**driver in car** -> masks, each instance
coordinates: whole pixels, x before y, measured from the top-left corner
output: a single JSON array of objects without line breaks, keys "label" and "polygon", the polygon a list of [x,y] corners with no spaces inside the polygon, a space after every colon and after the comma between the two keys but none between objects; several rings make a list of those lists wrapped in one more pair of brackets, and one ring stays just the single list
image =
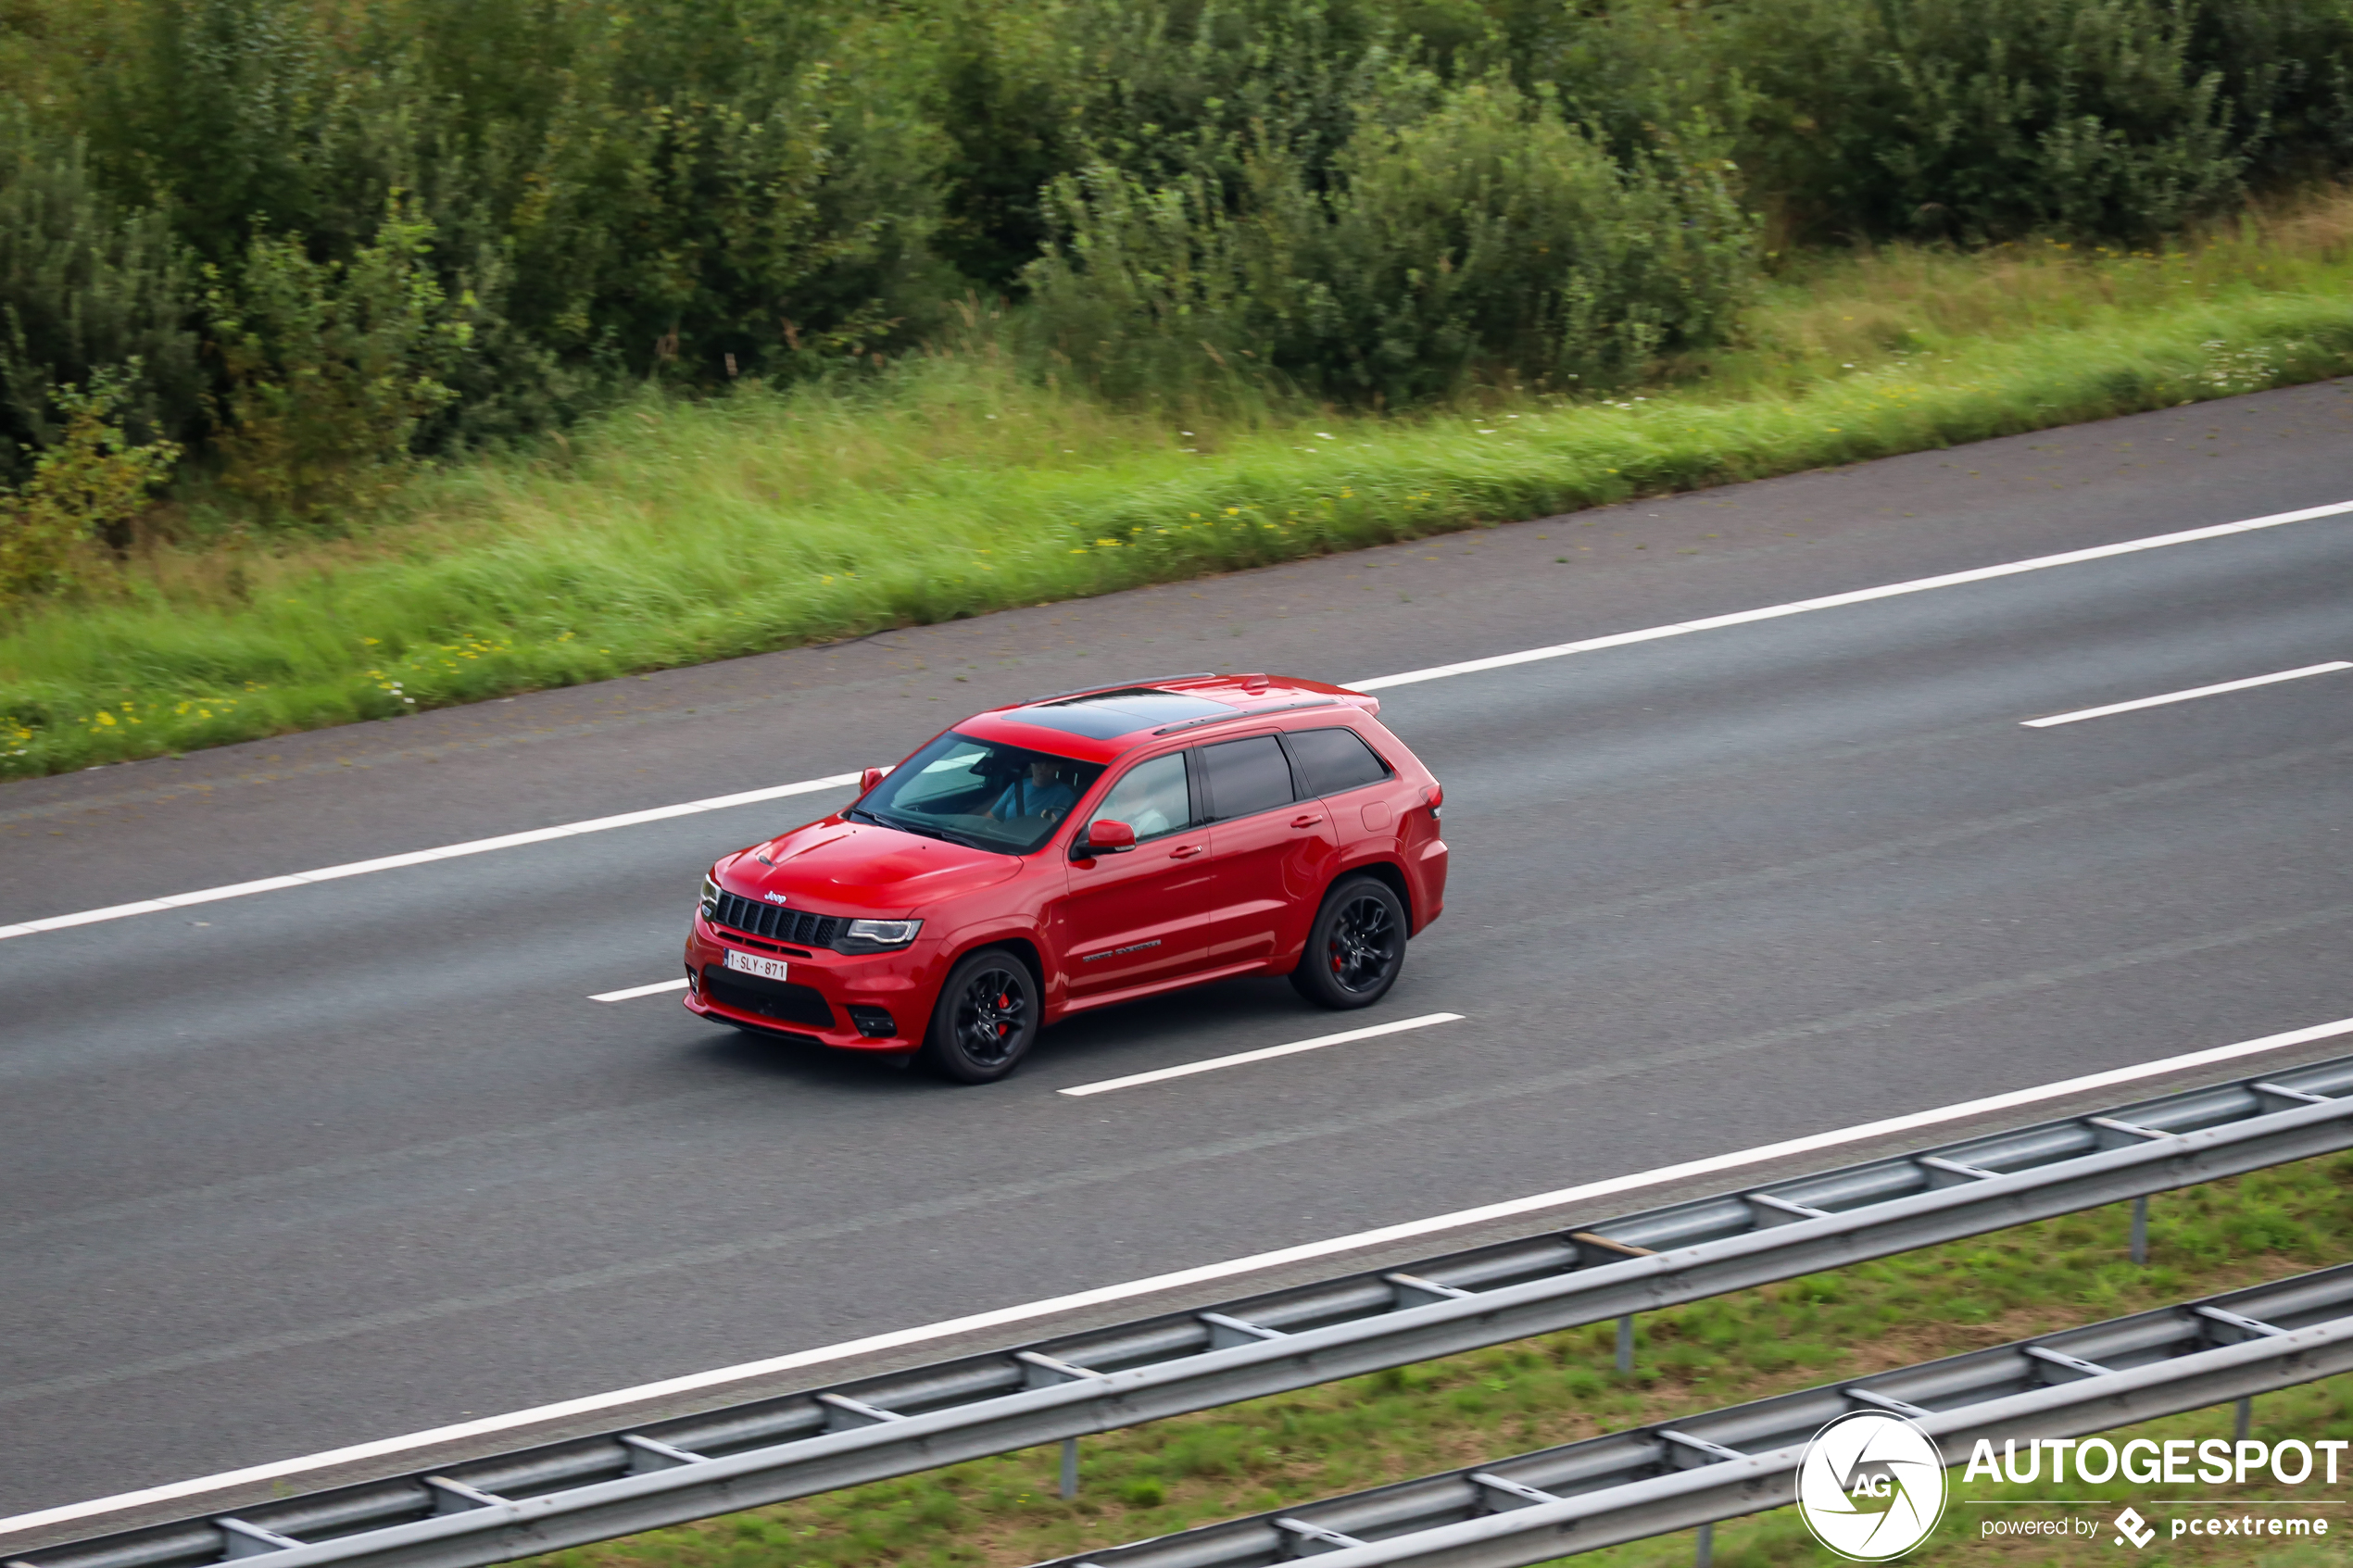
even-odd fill
[{"label": "driver in car", "polygon": [[1025,774],[1014,778],[987,812],[992,820],[1010,822],[1023,817],[1043,817],[1050,821],[1058,820],[1076,801],[1076,792],[1058,775],[1055,762],[1049,759],[1037,759],[1030,762]]}]

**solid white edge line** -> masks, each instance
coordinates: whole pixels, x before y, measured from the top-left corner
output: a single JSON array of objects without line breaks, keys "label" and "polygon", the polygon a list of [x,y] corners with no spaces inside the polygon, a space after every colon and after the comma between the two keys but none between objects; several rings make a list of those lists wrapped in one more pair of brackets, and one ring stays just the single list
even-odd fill
[{"label": "solid white edge line", "polygon": [[587,999],[601,1003],[612,1003],[661,993],[683,990],[688,986],[688,981],[684,976],[674,979],[589,996]]},{"label": "solid white edge line", "polygon": [[265,892],[288,889],[339,879],[726,809],[857,784],[861,774],[845,773],[713,797],[308,871],[0,927],[0,940]]},{"label": "solid white edge line", "polygon": [[868,1336],[749,1362],[193,1479],[0,1519],[0,1536],[399,1453],[1029,1321],[1061,1313],[1693,1178],[2260,1054],[2353,1033],[2353,1017],[2334,1022],[2046,1084],[1518,1198]]},{"label": "solid white edge line", "polygon": [[[1348,683],[1348,689],[1367,693],[1378,690],[1947,587],[2353,512],[2353,500],[2312,508],[1672,624]],[[222,898],[409,866],[855,784],[860,774],[840,775],[527,832],[88,911],[0,926],[0,940]]]},{"label": "solid white edge line", "polygon": [[1352,689],[1365,692],[1562,657],[1649,640],[1743,624],[1969,583],[2353,512],[2353,500],[1915,580],[1659,627],[1419,670],[1348,684]]},{"label": "solid white edge line", "polygon": [[1057,1095],[1083,1098],[1128,1087],[1156,1083],[1239,1065],[1279,1058],[1342,1044],[1462,1020],[1465,1014],[1440,1012],[1224,1056],[1056,1090]]},{"label": "solid white edge line", "polygon": [[2338,660],[2260,676],[2183,690],[2021,721],[2023,727],[2044,728],[2284,682],[2353,668],[2353,661]]}]

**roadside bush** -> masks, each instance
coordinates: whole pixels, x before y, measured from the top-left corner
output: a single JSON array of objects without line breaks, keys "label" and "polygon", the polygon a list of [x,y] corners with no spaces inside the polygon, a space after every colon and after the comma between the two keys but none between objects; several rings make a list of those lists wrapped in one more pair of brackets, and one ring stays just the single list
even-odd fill
[{"label": "roadside bush", "polygon": [[1741,158],[1758,187],[1774,192],[1798,234],[1903,236],[1978,241],[2045,230],[2142,242],[2237,197],[2263,125],[2261,112],[2233,102],[2222,70],[2196,50],[2200,8],[2185,0],[1754,0],[1729,12],[1717,49],[1724,70],[1755,90]]},{"label": "roadside bush", "polygon": [[248,246],[240,285],[233,291],[209,266],[206,308],[228,387],[220,404],[223,483],[278,519],[317,524],[369,504],[407,452],[417,425],[455,395],[442,378],[468,345],[472,326],[448,302],[427,263],[432,225],[394,209],[373,241],[346,263],[312,261],[296,237],[258,234]]},{"label": "roadside bush", "polygon": [[[573,362],[605,356],[624,374],[707,386],[739,375],[798,376],[912,343],[959,291],[958,281],[933,253],[944,144],[903,81],[915,67],[892,57],[902,38],[888,19],[861,29],[788,0],[715,5],[675,2],[627,6],[582,44],[573,87],[554,105],[513,189],[512,207],[497,218],[514,266],[504,309],[531,336]],[[507,157],[492,137],[481,157]]]},{"label": "roadside bush", "polygon": [[[1640,373],[1659,352],[1717,342],[1727,330],[1752,272],[1752,221],[1736,201],[1704,124],[1688,144],[1661,135],[1653,149],[1620,163],[1544,94],[1524,94],[1499,77],[1436,96],[1437,107],[1418,117],[1370,114],[1331,162],[1329,184],[1321,190],[1292,150],[1263,142],[1245,157],[1238,190],[1194,173],[1156,188],[1101,159],[1050,190],[1055,245],[1028,272],[1039,329],[1051,350],[1114,396],[1201,384],[1222,374],[1272,380],[1356,403],[1403,404],[1451,392],[1480,368],[1553,386],[1603,386]],[[1427,78],[1405,74],[1391,104],[1429,87]]]},{"label": "roadside bush", "polygon": [[56,387],[51,394],[63,422],[57,440],[35,459],[30,480],[19,490],[0,497],[0,604],[23,593],[70,585],[72,559],[84,544],[95,540],[120,550],[128,544],[129,529],[148,492],[167,477],[181,450],[171,441],[133,442],[116,420],[144,369],[135,358],[118,371],[100,371],[87,390],[70,384]]},{"label": "roadside bush", "polygon": [[121,211],[94,187],[82,142],[42,133],[21,105],[0,106],[0,481],[22,480],[38,454],[59,437],[62,388],[107,383],[110,407],[143,439],[185,435],[198,414],[199,384],[195,335],[189,330],[186,267],[165,221],[154,211]]},{"label": "roadside bush", "polygon": [[1472,367],[1487,362],[1556,386],[1617,383],[1641,373],[1660,351],[1712,345],[1728,333],[1753,271],[1753,221],[1737,202],[1713,133],[1703,120],[1618,162],[1545,97],[1529,98],[1500,82],[1466,88],[1428,119],[1394,128],[1376,124],[1361,130],[1338,162],[1342,182],[1331,198],[1330,277],[1345,313],[1324,332],[1331,358],[1347,359],[1353,390],[1403,402],[1450,390]]},{"label": "roadside bush", "polygon": [[2196,8],[2191,56],[2221,75],[2223,95],[2234,105],[2234,125],[2248,143],[2248,178],[2271,186],[2333,176],[2353,166],[2353,0],[2212,0]]}]

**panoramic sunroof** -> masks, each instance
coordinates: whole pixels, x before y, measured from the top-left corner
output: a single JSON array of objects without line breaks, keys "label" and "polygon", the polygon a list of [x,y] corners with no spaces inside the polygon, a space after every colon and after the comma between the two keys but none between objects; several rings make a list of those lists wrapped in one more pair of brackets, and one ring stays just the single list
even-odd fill
[{"label": "panoramic sunroof", "polygon": [[1112,739],[1139,730],[1193,719],[1235,712],[1233,706],[1198,696],[1150,688],[1128,688],[1087,695],[1019,709],[1015,715],[1023,722],[1096,739]]}]

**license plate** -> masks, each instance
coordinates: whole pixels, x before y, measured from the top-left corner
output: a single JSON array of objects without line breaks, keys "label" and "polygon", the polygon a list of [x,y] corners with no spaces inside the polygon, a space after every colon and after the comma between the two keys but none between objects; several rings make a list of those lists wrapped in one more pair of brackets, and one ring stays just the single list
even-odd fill
[{"label": "license plate", "polygon": [[784,960],[743,952],[728,948],[724,955],[724,967],[729,970],[751,974],[777,981],[787,979],[787,963]]}]

